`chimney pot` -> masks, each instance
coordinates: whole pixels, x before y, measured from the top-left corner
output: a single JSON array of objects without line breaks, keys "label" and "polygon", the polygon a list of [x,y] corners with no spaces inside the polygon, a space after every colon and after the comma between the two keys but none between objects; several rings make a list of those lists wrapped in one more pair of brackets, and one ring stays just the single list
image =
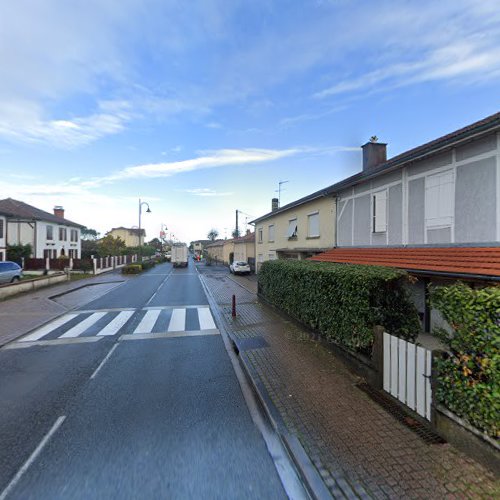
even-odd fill
[{"label": "chimney pot", "polygon": [[370,141],[362,146],[363,154],[363,171],[370,170],[378,166],[387,161],[387,143],[380,143],[376,142],[377,138],[373,136]]},{"label": "chimney pot", "polygon": [[55,206],[53,210],[54,211],[54,215],[61,218],[64,218],[64,208],[61,206]]},{"label": "chimney pot", "polygon": [[279,202],[278,198],[273,198],[272,201],[272,210],[273,212],[277,210],[279,207]]}]

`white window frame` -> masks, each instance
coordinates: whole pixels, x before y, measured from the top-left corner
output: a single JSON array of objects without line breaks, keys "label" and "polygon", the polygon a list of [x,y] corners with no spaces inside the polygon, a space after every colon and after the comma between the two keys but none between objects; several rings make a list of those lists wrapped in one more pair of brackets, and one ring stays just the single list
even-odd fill
[{"label": "white window frame", "polygon": [[[307,219],[308,237],[311,238],[316,238],[320,237],[320,222],[319,211],[315,211],[315,212],[310,213],[307,215]],[[317,232],[313,234],[312,235],[311,228],[311,219],[312,217],[316,217],[317,223]]]},{"label": "white window frame", "polygon": [[372,194],[372,223],[371,225],[372,233],[383,233],[387,232],[387,205],[388,193],[387,188],[383,190],[379,191]]},{"label": "white window frame", "polygon": [[[54,229],[52,225],[46,225],[46,240],[49,241],[54,241]],[[50,238],[49,235],[49,231],[50,233]]]},{"label": "white window frame", "polygon": [[262,228],[258,228],[257,233],[258,231],[258,243],[263,243],[263,228],[261,227]]},{"label": "white window frame", "polygon": [[453,168],[445,171],[429,175],[425,177],[425,225],[426,229],[431,229],[452,228],[454,221],[455,197],[455,177]]},{"label": "white window frame", "polygon": [[295,218],[289,219],[289,221],[287,233],[287,238],[289,239],[293,238],[297,236],[298,228],[298,224],[296,216]]},{"label": "white window frame", "polygon": [[275,240],[275,226],[276,225],[272,224],[268,226],[268,242],[273,243]]}]

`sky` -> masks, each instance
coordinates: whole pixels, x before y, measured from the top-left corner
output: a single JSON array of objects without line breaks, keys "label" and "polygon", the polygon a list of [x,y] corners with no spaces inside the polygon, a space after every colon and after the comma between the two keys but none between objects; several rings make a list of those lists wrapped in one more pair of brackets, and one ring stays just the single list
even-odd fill
[{"label": "sky", "polygon": [[246,223],[268,211],[282,180],[281,206],[361,171],[361,146],[374,135],[387,144],[389,158],[500,111],[500,8],[498,0],[391,0],[190,0],[87,0],[81,3],[64,0],[18,0],[0,4],[0,199],[12,197],[51,212],[54,205],[63,205],[67,218],[105,234],[115,226],[138,227],[139,199],[149,204],[151,214],[143,204],[142,224],[149,240],[158,236],[162,225],[179,241],[203,240],[212,227],[228,238],[235,226],[235,210],[240,210],[240,231],[252,227]]}]

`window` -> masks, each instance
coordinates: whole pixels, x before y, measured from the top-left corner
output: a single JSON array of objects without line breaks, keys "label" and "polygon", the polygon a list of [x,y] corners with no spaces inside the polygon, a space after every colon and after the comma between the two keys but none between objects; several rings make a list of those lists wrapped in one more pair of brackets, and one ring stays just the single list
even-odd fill
[{"label": "window", "polygon": [[59,241],[66,241],[67,239],[67,232],[66,228],[59,227]]},{"label": "window", "polygon": [[263,230],[264,229],[260,228],[258,230],[258,243],[262,243],[263,241]]},{"label": "window", "polygon": [[274,242],[275,240],[275,226],[273,225],[269,225],[268,230],[268,241],[270,242]]},{"label": "window", "polygon": [[276,257],[275,253],[269,253],[268,255],[268,259],[271,260],[276,260]]},{"label": "window", "polygon": [[308,215],[308,237],[319,237],[320,235],[319,218],[319,212],[315,212]]},{"label": "window", "polygon": [[4,259],[4,253],[2,252],[0,252],[0,261],[3,261]]},{"label": "window", "polygon": [[289,224],[288,228],[287,235],[288,238],[292,238],[297,236],[297,220],[296,218],[294,219],[289,220]]},{"label": "window", "polygon": [[372,217],[372,230],[374,233],[383,232],[387,231],[387,192],[386,190],[373,194],[372,203],[373,210]]},{"label": "window", "polygon": [[53,227],[48,225],[47,227],[46,225],[46,239],[49,240],[53,240]]},{"label": "window", "polygon": [[71,243],[72,242],[78,242],[78,231],[74,229],[71,229],[70,236]]},{"label": "window", "polygon": [[259,254],[258,257],[258,263],[262,263],[263,261],[263,254]]},{"label": "window", "polygon": [[436,174],[426,177],[425,184],[425,218],[427,227],[448,227],[452,225],[454,216],[454,180],[453,171],[447,171],[442,173]]},{"label": "window", "polygon": [[2,219],[0,219],[0,238],[3,238],[4,236],[4,220]]}]

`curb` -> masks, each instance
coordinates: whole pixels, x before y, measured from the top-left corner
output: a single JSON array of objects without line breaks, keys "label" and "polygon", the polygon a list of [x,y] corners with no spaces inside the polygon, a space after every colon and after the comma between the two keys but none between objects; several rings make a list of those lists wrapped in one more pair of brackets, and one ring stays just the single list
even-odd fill
[{"label": "curb", "polygon": [[225,326],[217,303],[205,281],[201,280],[207,296],[218,327],[226,333],[238,358],[241,367],[250,386],[266,417],[287,451],[296,469],[298,475],[312,499],[317,500],[332,500],[332,496],[316,468],[302,446],[298,438],[288,431],[281,415],[269,396],[265,387],[258,378],[253,368],[246,359],[246,355],[238,348],[238,341]]}]

